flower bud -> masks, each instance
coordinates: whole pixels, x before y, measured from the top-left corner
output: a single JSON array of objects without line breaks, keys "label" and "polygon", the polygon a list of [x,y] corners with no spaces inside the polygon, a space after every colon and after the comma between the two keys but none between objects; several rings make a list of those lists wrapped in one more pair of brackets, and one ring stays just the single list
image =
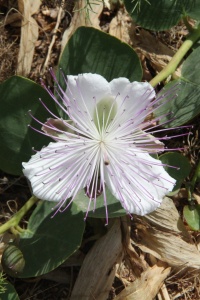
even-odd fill
[{"label": "flower bud", "polygon": [[16,276],[23,271],[25,265],[25,261],[23,255],[23,254],[19,248],[17,246],[13,245],[8,245],[4,251],[2,257],[2,261],[1,259],[2,266],[5,272],[11,276]]}]

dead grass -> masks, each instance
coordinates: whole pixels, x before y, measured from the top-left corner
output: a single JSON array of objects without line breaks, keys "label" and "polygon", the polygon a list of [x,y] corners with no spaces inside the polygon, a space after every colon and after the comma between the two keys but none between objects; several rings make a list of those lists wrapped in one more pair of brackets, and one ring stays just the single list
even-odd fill
[{"label": "dead grass", "polygon": [[3,26],[1,27],[0,28],[0,82],[2,82],[7,79],[13,75],[15,75],[16,69],[16,65],[18,50],[18,45],[17,40],[18,42],[18,37],[10,36],[9,35],[8,31],[5,30]]}]

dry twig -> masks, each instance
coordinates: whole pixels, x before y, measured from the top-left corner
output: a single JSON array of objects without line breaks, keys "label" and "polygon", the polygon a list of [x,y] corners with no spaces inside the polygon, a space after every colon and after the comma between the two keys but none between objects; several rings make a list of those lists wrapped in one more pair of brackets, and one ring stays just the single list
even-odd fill
[{"label": "dry twig", "polygon": [[48,50],[47,56],[42,69],[41,74],[43,75],[45,73],[46,69],[47,69],[51,54],[52,48],[55,42],[56,38],[56,34],[58,30],[62,17],[63,8],[65,1],[66,0],[63,0],[61,5],[60,5],[57,18],[56,25],[52,33],[52,39],[50,44]]}]

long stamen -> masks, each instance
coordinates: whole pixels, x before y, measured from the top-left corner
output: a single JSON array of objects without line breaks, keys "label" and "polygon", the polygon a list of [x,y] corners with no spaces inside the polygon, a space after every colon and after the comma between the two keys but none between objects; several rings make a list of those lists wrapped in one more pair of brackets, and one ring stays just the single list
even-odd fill
[{"label": "long stamen", "polygon": [[[170,136],[166,135],[169,131],[191,128],[187,126],[168,129],[159,127],[165,125],[173,119],[165,121],[161,124],[163,118],[170,117],[171,112],[163,114],[163,116],[148,119],[149,113],[152,117],[155,111],[176,97],[178,87],[177,85],[155,98],[155,93],[151,86],[146,83],[131,83],[126,79],[116,79],[113,83],[109,83],[98,74],[86,74],[66,77],[61,71],[67,90],[63,90],[52,70],[50,70],[56,85],[55,89],[56,95],[48,88],[43,85],[56,104],[70,120],[64,120],[55,115],[40,98],[41,104],[55,120],[51,118],[44,123],[39,120],[30,112],[29,113],[32,119],[42,126],[43,132],[31,126],[34,130],[48,137],[52,137],[54,141],[33,156],[29,162],[24,164],[24,172],[29,178],[32,184],[33,192],[40,198],[58,202],[55,208],[54,216],[57,212],[66,210],[74,200],[80,190],[84,189],[88,200],[85,217],[86,219],[91,209],[95,210],[99,194],[103,196],[105,211],[106,224],[108,224],[108,200],[106,192],[109,187],[111,192],[121,203],[123,207],[131,217],[131,213],[142,214],[149,213],[158,207],[166,194],[174,188],[175,180],[168,175],[164,168],[166,166],[177,169],[151,157],[149,153],[158,153],[162,151],[169,151],[161,141],[189,134],[184,132],[178,132]],[[164,134],[160,139],[152,135]],[[121,90],[121,94],[117,87],[117,81]],[[140,95],[138,99],[135,95]],[[87,98],[87,89],[89,93]]]}]

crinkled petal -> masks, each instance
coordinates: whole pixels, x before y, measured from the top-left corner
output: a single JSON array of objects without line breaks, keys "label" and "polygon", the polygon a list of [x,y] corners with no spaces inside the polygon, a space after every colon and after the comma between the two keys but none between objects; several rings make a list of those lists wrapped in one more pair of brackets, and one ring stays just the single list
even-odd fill
[{"label": "crinkled petal", "polygon": [[42,130],[47,134],[53,138],[54,137],[58,137],[62,135],[62,133],[64,138],[65,137],[63,133],[64,132],[67,132],[68,130],[67,126],[65,125],[66,121],[65,122],[61,119],[57,119],[49,118],[44,124],[42,127]]},{"label": "crinkled petal", "polygon": [[116,99],[119,108],[119,112],[123,113],[123,120],[127,120],[132,119],[134,120],[134,126],[136,126],[143,121],[146,116],[148,112],[146,109],[155,97],[155,91],[149,83],[145,82],[132,82],[130,83],[128,79],[124,78],[116,78],[118,79],[113,79],[110,83],[111,92],[114,96],[118,95]]},{"label": "crinkled petal", "polygon": [[128,145],[130,148],[134,148],[131,150],[142,152],[146,152],[151,154],[153,153],[157,153],[163,151],[164,151],[164,144],[161,142],[156,138],[154,136],[144,132],[145,131],[139,130],[133,134],[132,135],[130,138],[130,140]]},{"label": "crinkled petal", "polygon": [[144,153],[136,153],[126,152],[123,156],[119,153],[111,158],[110,159],[110,164],[107,168],[107,172],[105,172],[105,180],[107,186],[115,197],[119,200],[126,211],[132,214],[143,215],[150,213],[160,206],[164,196],[173,189],[176,181],[165,171],[160,161],[153,158],[148,154]]}]

